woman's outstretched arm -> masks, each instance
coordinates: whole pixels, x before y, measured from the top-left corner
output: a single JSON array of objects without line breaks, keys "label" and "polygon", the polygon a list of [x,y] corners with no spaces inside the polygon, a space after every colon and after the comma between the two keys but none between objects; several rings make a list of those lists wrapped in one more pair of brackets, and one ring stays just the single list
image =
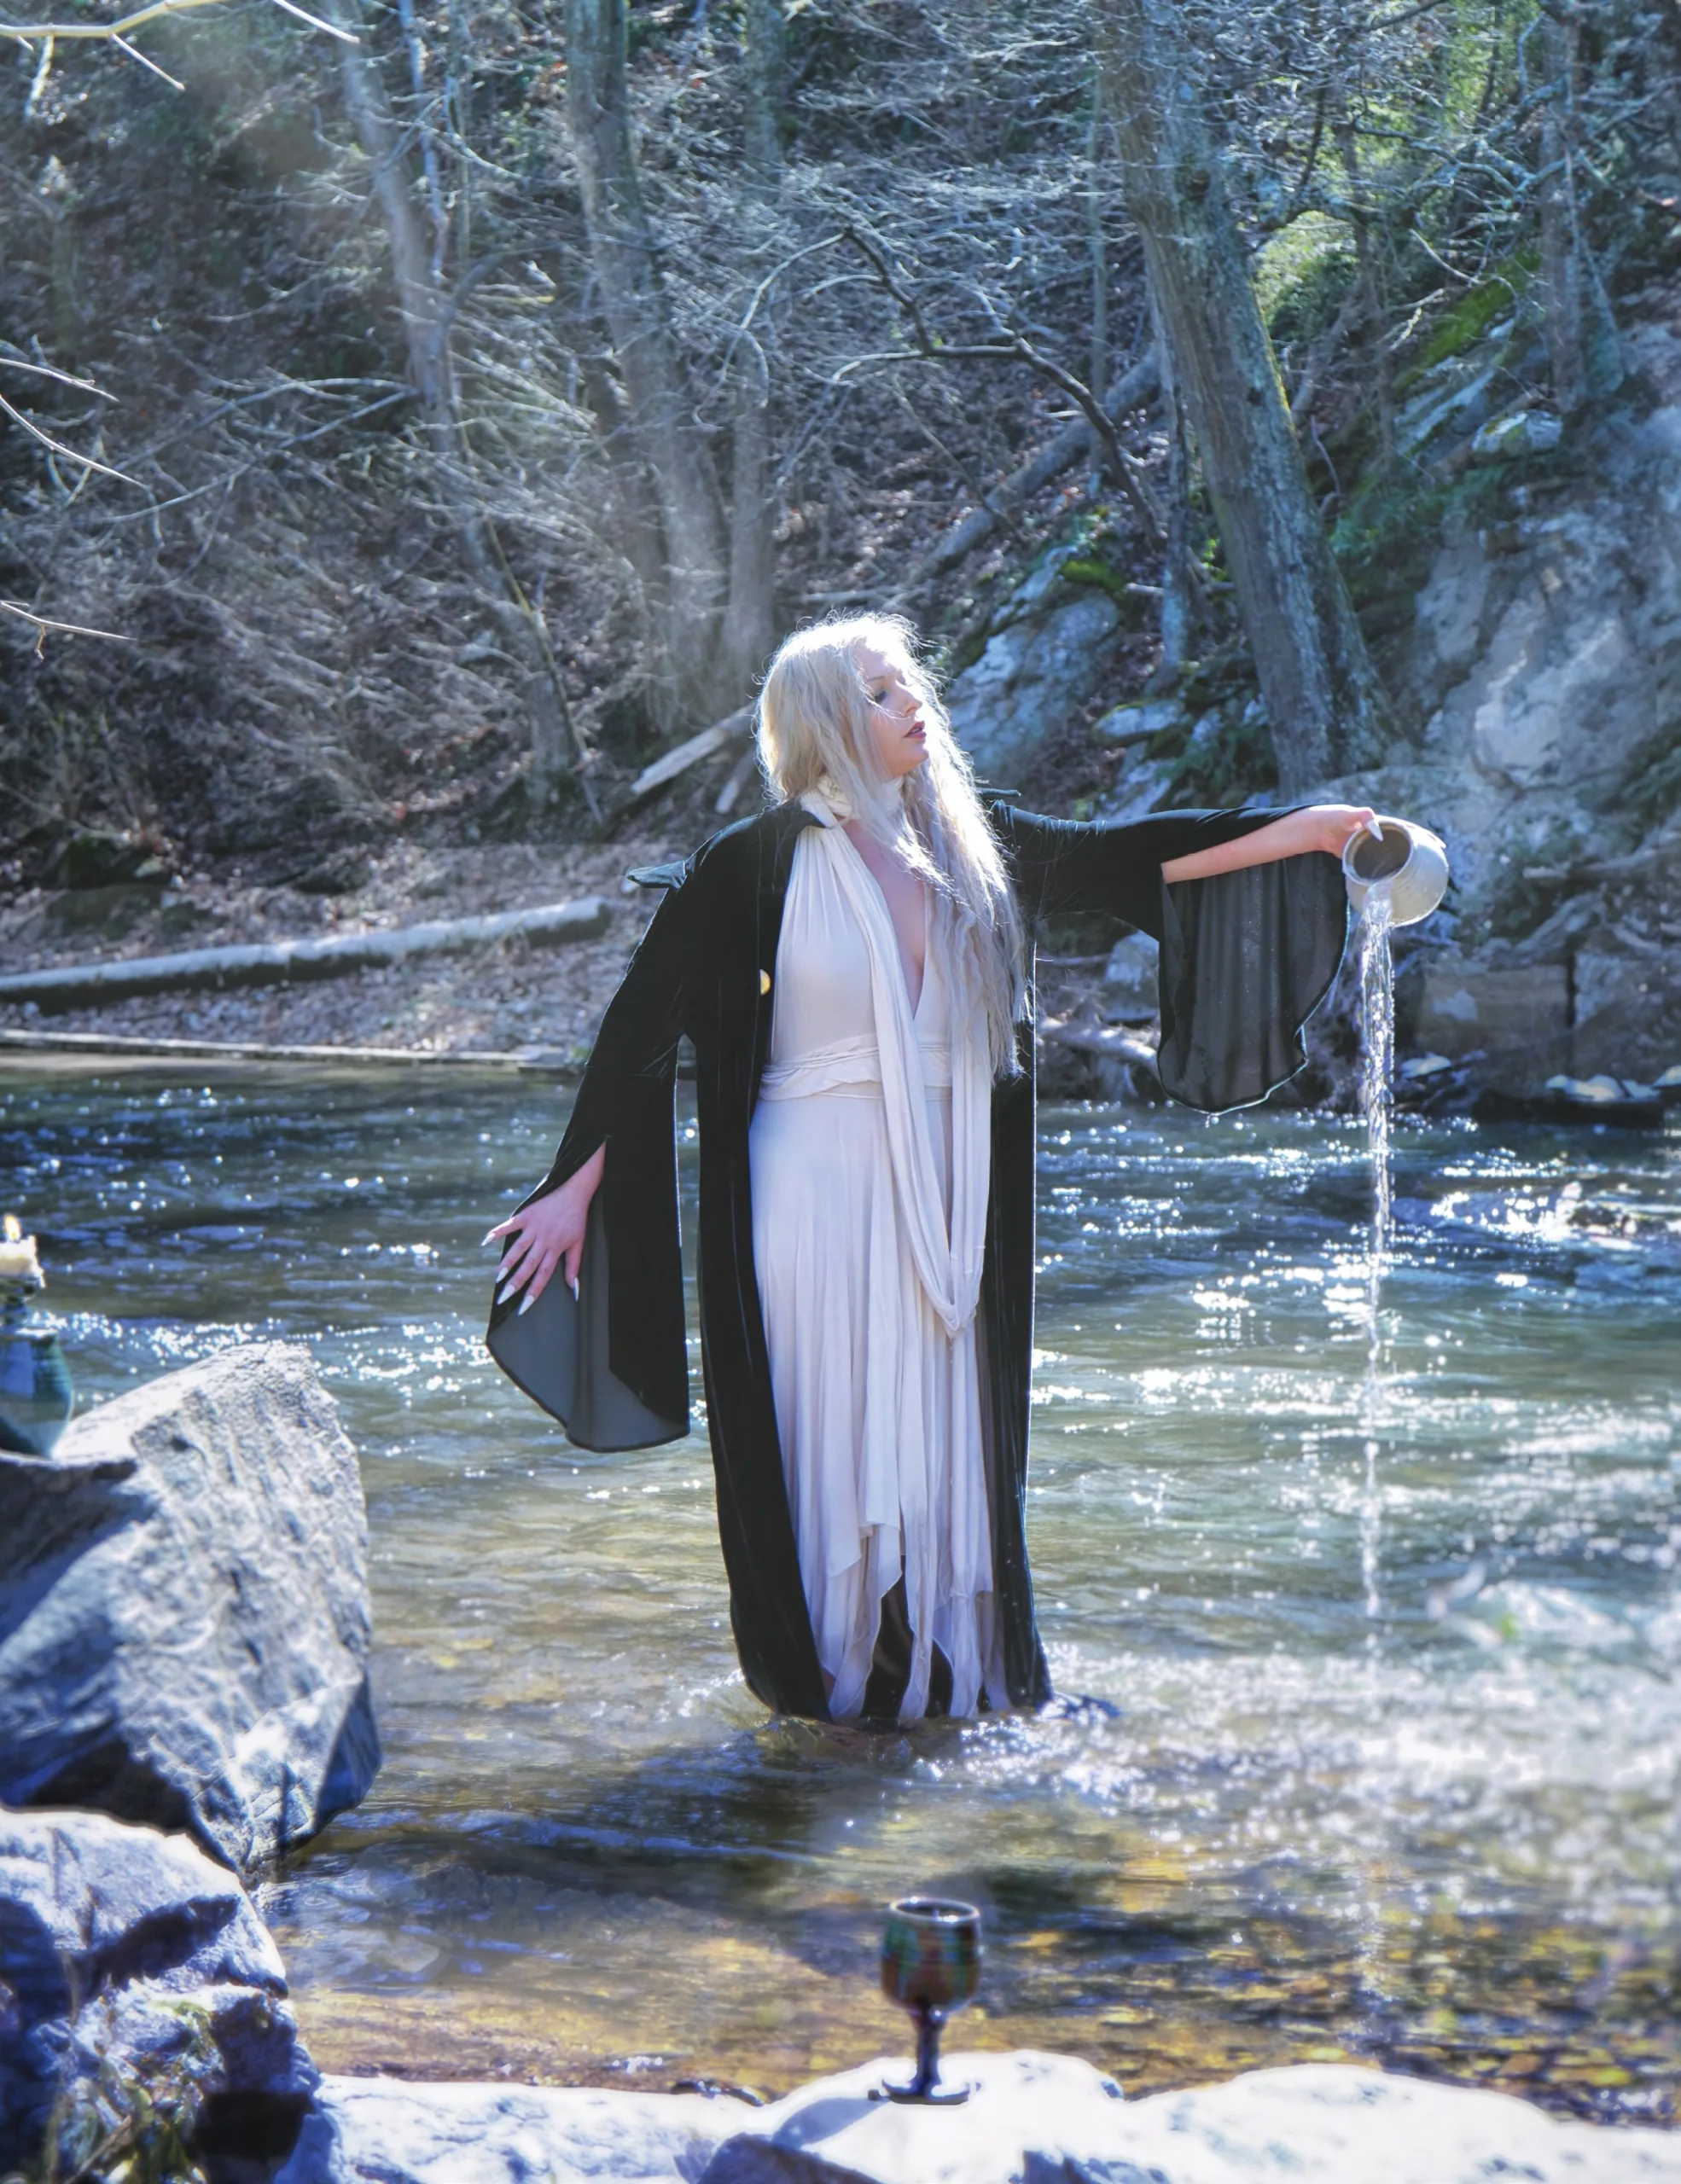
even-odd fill
[{"label": "woman's outstretched arm", "polygon": [[1073,822],[995,806],[991,822],[1010,863],[1022,909],[1030,921],[1098,911],[1124,920],[1160,942],[1161,1083],[1172,1096],[1207,1112],[1254,1103],[1305,1063],[1301,1030],[1332,984],[1345,944],[1348,901],[1338,857],[1365,815],[1360,807],[1320,804],[1283,812],[1257,809],[1156,813],[1131,822]]},{"label": "woman's outstretched arm", "polygon": [[991,822],[1010,863],[1022,909],[1028,921],[1096,911],[1109,913],[1160,939],[1165,905],[1163,885],[1219,875],[1312,852],[1339,857],[1347,839],[1369,816],[1362,807],[1324,804],[1279,812],[1254,809],[1162,812],[1126,823],[1055,820],[1001,804],[992,807]]},{"label": "woman's outstretched arm", "polygon": [[1160,867],[1162,878],[1170,883],[1207,878],[1306,853],[1322,852],[1341,858],[1350,838],[1375,822],[1371,808],[1327,804],[1302,807],[1238,838],[1166,861]]}]

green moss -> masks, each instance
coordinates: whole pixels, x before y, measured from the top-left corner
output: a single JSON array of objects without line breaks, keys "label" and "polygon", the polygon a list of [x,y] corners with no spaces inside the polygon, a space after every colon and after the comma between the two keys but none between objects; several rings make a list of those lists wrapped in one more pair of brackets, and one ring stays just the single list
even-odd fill
[{"label": "green moss", "polygon": [[1271,236],[1259,253],[1254,265],[1257,297],[1274,342],[1280,346],[1312,338],[1334,320],[1353,272],[1353,233],[1348,224],[1319,212],[1304,213]]},{"label": "green moss", "polygon": [[1405,393],[1431,369],[1474,347],[1528,292],[1538,264],[1538,252],[1530,245],[1510,255],[1440,317],[1407,370],[1397,380],[1397,393]]},{"label": "green moss", "polygon": [[1125,572],[1102,561],[1086,557],[1071,558],[1062,565],[1060,574],[1065,583],[1096,586],[1107,591],[1119,606],[1130,609],[1137,607],[1137,600],[1129,590],[1129,580]]}]

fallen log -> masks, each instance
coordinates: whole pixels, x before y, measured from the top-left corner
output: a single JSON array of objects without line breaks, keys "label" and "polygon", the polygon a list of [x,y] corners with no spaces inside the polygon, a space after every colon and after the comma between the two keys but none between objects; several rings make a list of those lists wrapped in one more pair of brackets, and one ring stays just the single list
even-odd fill
[{"label": "fallen log", "polygon": [[0,1067],[10,1059],[37,1060],[43,1057],[66,1056],[92,1063],[177,1063],[189,1066],[202,1061],[293,1063],[335,1066],[439,1066],[509,1070],[562,1079],[580,1075],[582,1067],[573,1056],[551,1050],[422,1049],[324,1044],[137,1037],[96,1032],[55,1032],[0,1027]]},{"label": "fallen log", "polygon": [[112,960],[0,976],[0,1006],[32,1003],[46,1013],[90,1006],[154,993],[282,984],[334,977],[387,967],[417,955],[462,951],[518,937],[543,946],[598,937],[607,927],[613,914],[602,897],[587,897],[573,902],[398,928],[254,944],[222,946],[160,956]]},{"label": "fallen log", "polygon": [[753,730],[756,708],[751,702],[668,751],[646,766],[603,819],[602,831],[607,834],[630,811],[698,765],[735,744]]},{"label": "fallen log", "polygon": [[[945,532],[914,572],[907,590],[955,565],[984,541],[1034,494],[1079,460],[1091,448],[1091,427],[1082,418],[1063,427],[1047,444],[989,490],[986,504],[971,512]],[[1154,394],[1159,384],[1159,363],[1154,346],[1111,387],[1103,406],[1114,422]]]},{"label": "fallen log", "polygon": [[1039,1025],[1039,1036],[1045,1043],[1064,1046],[1080,1052],[1115,1060],[1149,1071],[1153,1076],[1158,1074],[1158,1050],[1142,1034],[1119,1025],[1092,1025],[1049,1019]]}]

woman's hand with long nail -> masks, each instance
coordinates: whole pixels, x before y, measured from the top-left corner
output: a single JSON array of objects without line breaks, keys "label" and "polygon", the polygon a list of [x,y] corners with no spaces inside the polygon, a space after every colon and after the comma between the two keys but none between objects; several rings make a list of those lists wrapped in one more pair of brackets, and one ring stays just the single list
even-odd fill
[{"label": "woman's hand with long nail", "polygon": [[590,1205],[604,1170],[606,1149],[603,1144],[567,1182],[490,1229],[483,1241],[514,1238],[500,1269],[497,1302],[525,1291],[521,1312],[524,1313],[542,1293],[558,1267],[576,1296]]}]

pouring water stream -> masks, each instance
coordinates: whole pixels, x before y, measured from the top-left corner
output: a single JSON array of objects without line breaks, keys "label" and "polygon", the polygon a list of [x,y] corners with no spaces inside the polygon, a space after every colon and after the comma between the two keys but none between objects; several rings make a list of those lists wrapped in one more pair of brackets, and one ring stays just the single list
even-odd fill
[{"label": "pouring water stream", "polygon": [[1391,1212],[1390,1118],[1393,1046],[1393,886],[1386,880],[1371,886],[1362,908],[1359,929],[1362,1031],[1362,1103],[1366,1119],[1372,1194],[1367,1248],[1368,1350],[1362,1410],[1364,1465],[1360,1518],[1361,1560],[1365,1613],[1374,1624],[1381,1613],[1380,1571],[1381,1507],[1378,1468],[1382,1349],[1381,1312],[1382,1283],[1388,1254]]}]

